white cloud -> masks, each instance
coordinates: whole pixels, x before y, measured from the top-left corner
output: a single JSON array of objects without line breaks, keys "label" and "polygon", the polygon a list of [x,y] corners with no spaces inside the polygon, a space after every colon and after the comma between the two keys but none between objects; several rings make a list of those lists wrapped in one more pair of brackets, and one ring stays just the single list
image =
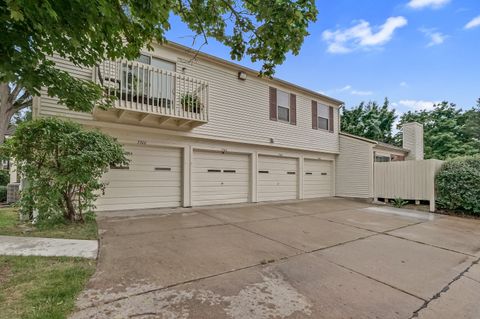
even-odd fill
[{"label": "white cloud", "polygon": [[364,96],[373,95],[373,93],[372,91],[368,91],[358,90],[354,89],[351,85],[346,85],[343,87],[335,90],[335,92],[339,93],[343,92],[348,93],[352,95]]},{"label": "white cloud", "polygon": [[429,39],[429,44],[428,42],[427,47],[436,46],[434,45],[439,45],[445,42],[445,41],[448,37],[447,35],[443,34],[440,32],[436,31],[436,29],[425,29],[423,28],[419,30],[426,35],[425,36]]},{"label": "white cloud", "polygon": [[352,89],[351,85],[348,85],[344,86],[344,87],[337,90],[339,92],[350,91]]},{"label": "white cloud", "polygon": [[466,29],[470,29],[475,28],[479,26],[480,26],[480,16],[478,16],[476,17],[467,23],[464,28]]},{"label": "white cloud", "polygon": [[398,17],[389,17],[383,25],[374,27],[370,26],[369,22],[361,20],[355,25],[348,29],[327,30],[322,33],[322,39],[328,43],[328,52],[338,54],[343,53],[347,53],[360,48],[364,48],[380,46],[388,42],[392,39],[394,31],[398,28],[405,26],[409,22],[404,17],[400,16]]},{"label": "white cloud", "polygon": [[428,7],[436,9],[440,8],[444,6],[450,2],[450,0],[409,0],[411,1],[407,4],[410,8],[417,9],[422,9]]},{"label": "white cloud", "polygon": [[400,86],[403,87],[408,87],[408,83],[404,81],[402,81],[401,83],[400,81]]},{"label": "white cloud", "polygon": [[432,110],[434,105],[442,102],[437,101],[414,100],[401,100],[397,103],[400,105],[408,108],[414,110],[421,110],[425,109],[428,110]]},{"label": "white cloud", "polygon": [[350,92],[352,95],[365,96],[373,95],[373,92],[371,91],[365,91],[353,90]]}]

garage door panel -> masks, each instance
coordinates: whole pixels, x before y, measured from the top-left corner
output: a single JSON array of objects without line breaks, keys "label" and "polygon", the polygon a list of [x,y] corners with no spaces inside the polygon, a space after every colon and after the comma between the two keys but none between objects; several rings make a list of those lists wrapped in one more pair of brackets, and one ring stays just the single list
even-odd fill
[{"label": "garage door panel", "polygon": [[110,183],[106,186],[109,188],[113,188],[124,187],[125,182],[128,182],[129,186],[129,187],[133,188],[140,187],[180,187],[182,183],[178,180],[172,181],[144,180],[142,181],[110,181]]},{"label": "garage door panel", "polygon": [[124,147],[130,161],[128,168],[116,169],[112,168],[102,177],[102,181],[106,183],[105,194],[98,199],[96,203],[98,210],[135,209],[163,207],[176,207],[181,205],[182,191],[182,152],[180,148],[136,146],[128,145]]},{"label": "garage door panel", "polygon": [[290,158],[267,156],[259,156],[258,171],[258,195],[259,201],[281,200],[288,199],[297,199],[298,181],[297,171],[298,169],[298,160],[294,158]]},{"label": "garage door panel", "polygon": [[305,171],[304,182],[304,198],[312,198],[327,197],[332,195],[332,163],[328,161],[306,159],[304,166]]},{"label": "garage door panel", "polygon": [[[195,167],[192,169],[192,173],[203,174],[206,176],[215,176],[215,174],[224,174],[225,176],[230,175],[234,177],[239,174],[249,175],[249,169],[238,168],[234,167],[227,167],[223,166],[219,170],[218,165],[214,167]],[[209,170],[213,170],[214,171],[209,171]]]},{"label": "garage door panel", "polygon": [[250,178],[250,163],[248,154],[238,154],[203,151],[198,150],[194,152],[192,162],[192,199],[193,205],[206,205],[247,202],[249,200]]},{"label": "garage door panel", "polygon": [[117,197],[129,197],[133,196],[138,197],[163,197],[176,196],[180,195],[180,190],[178,187],[164,186],[158,187],[129,187],[107,188],[105,191],[105,196],[112,197],[112,198]]},{"label": "garage door panel", "polygon": [[[248,170],[249,168],[249,162],[244,160],[246,155],[244,157],[239,158],[236,156],[234,160],[226,160],[222,159],[222,168],[227,168],[235,169]],[[195,166],[195,168],[217,168],[218,166],[218,159],[202,159],[196,158],[197,161],[199,161]]]},{"label": "garage door panel", "polygon": [[182,175],[181,171],[172,171],[168,172],[160,171],[154,171],[153,166],[149,171],[145,170],[141,171],[121,169],[115,169],[111,170],[103,176],[102,180],[111,182],[118,181],[162,181],[169,182],[173,180],[180,181]]}]

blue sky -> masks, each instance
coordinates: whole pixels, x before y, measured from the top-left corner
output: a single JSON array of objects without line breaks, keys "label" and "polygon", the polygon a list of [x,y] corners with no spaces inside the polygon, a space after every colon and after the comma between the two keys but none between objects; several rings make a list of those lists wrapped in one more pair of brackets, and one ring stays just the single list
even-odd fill
[{"label": "blue sky", "polygon": [[[289,55],[285,63],[277,67],[275,76],[344,101],[349,108],[363,101],[374,100],[382,102],[385,97],[389,98],[394,108],[400,113],[410,110],[430,108],[433,102],[448,100],[463,108],[471,108],[480,94],[480,0],[341,0],[329,1],[317,1],[318,20],[309,27],[309,35],[305,40],[299,56]],[[172,30],[167,33],[168,39],[188,46],[192,45],[192,33],[176,18],[172,19]],[[203,51],[229,60],[229,49],[210,39],[208,45],[201,47]],[[261,67],[260,63],[253,64],[247,58],[237,63],[256,69]]]}]

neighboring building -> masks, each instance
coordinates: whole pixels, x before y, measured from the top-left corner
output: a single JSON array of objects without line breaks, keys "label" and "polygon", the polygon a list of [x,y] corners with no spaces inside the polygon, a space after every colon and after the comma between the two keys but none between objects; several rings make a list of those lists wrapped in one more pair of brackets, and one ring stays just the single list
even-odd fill
[{"label": "neighboring building", "polygon": [[421,124],[417,123],[407,123],[402,126],[403,136],[403,147],[398,147],[388,144],[341,132],[339,135],[340,153],[336,160],[336,196],[360,198],[373,198],[374,190],[374,162],[386,162],[423,159],[423,128]]},{"label": "neighboring building", "polygon": [[115,137],[125,146],[131,160],[129,167],[112,167],[104,178],[109,184],[97,204],[99,210],[134,209],[160,207],[188,206],[326,197],[335,195],[335,159],[339,152],[339,107],[343,102],[278,79],[259,78],[257,72],[206,54],[194,52],[180,45],[170,44],[156,47],[153,52],[146,52],[135,62],[105,62],[96,69],[82,69],[59,57],[53,58],[59,68],[85,80],[93,80],[104,85],[108,93],[118,97],[115,107],[107,111],[95,110],[92,114],[73,112],[58,104],[56,99],[48,96],[45,91],[34,99],[34,116],[59,116],[77,121],[87,127],[97,128]]},{"label": "neighboring building", "polygon": [[[33,102],[33,117],[56,116],[74,120],[89,128],[96,128],[118,139],[125,147],[131,160],[129,167],[113,167],[103,176],[108,185],[103,196],[97,202],[97,210],[114,210],[256,202],[342,196],[364,197],[370,194],[369,185],[358,187],[361,192],[356,195],[345,191],[343,185],[350,175],[359,185],[366,182],[356,178],[367,174],[355,170],[356,165],[361,169],[372,165],[372,156],[368,155],[374,148],[378,156],[386,155],[405,156],[405,151],[386,146],[359,139],[366,146],[358,150],[365,153],[351,166],[345,166],[348,149],[343,142],[353,138],[339,132],[339,108],[343,103],[338,100],[278,79],[259,78],[258,72],[203,53],[193,52],[188,48],[172,43],[165,45],[154,45],[154,51],[143,53],[137,61],[105,62],[95,69],[82,69],[57,56],[52,58],[58,67],[84,80],[92,80],[103,85],[107,93],[117,97],[114,108],[104,111],[96,109],[91,113],[74,112],[57,103],[57,99],[48,96],[45,89]],[[336,186],[336,180],[340,180],[342,184]]]}]

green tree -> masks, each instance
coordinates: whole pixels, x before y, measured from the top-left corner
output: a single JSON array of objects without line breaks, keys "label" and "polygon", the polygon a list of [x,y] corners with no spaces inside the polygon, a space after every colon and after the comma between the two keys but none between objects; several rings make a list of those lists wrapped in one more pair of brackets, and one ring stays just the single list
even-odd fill
[{"label": "green tree", "polygon": [[393,142],[393,137],[392,130],[395,119],[396,119],[395,110],[390,108],[390,104],[388,98],[385,98],[384,104],[380,107],[374,100],[367,103],[362,102],[356,107],[350,109],[342,108],[341,129],[344,132],[382,142],[389,143]]},{"label": "green tree", "polygon": [[[398,125],[399,130],[403,124],[414,121],[424,125],[424,155],[426,159],[434,158],[437,159],[444,159],[462,156],[476,155],[480,153],[480,141],[471,135],[475,133],[469,133],[470,128],[478,127],[478,123],[469,124],[478,113],[463,112],[462,110],[457,108],[455,104],[446,102],[442,102],[430,110],[410,111],[402,115]],[[396,138],[401,145],[402,136],[400,132]]]},{"label": "green tree", "polygon": [[122,165],[127,162],[122,146],[112,138],[98,131],[88,131],[82,128],[79,124],[54,118],[43,118],[19,124],[12,138],[8,139],[2,147],[6,154],[16,159],[19,172],[26,178],[27,182],[20,200],[20,206],[25,213],[31,214],[34,209],[38,210],[38,217],[40,222],[65,220],[72,221],[83,221],[85,216],[93,211],[95,200],[105,185],[99,180],[111,165]]},{"label": "green tree", "polygon": [[477,103],[476,107],[475,107],[470,110],[466,111],[464,117],[465,115],[464,133],[468,136],[469,136],[473,139],[480,142],[480,97],[477,101]]},{"label": "green tree", "polygon": [[78,66],[91,67],[105,59],[136,58],[143,47],[151,48],[152,41],[165,42],[165,32],[170,29],[169,19],[172,14],[178,16],[191,29],[195,39],[202,38],[205,43],[209,37],[215,39],[230,48],[231,59],[239,60],[246,55],[250,56],[252,61],[263,61],[262,73],[268,76],[273,74],[275,65],[281,64],[288,53],[298,54],[310,22],[315,21],[317,13],[314,0],[248,0],[242,1],[228,0],[63,0],[0,0],[0,143],[3,142],[5,131],[11,117],[17,110],[13,105],[21,92],[29,96],[38,94],[41,87],[47,87],[48,95],[58,97],[61,103],[73,110],[90,112],[94,105],[107,108],[111,103],[110,99],[104,96],[101,87],[89,81],[82,81],[71,77],[68,73],[55,69],[54,64],[48,57],[55,53],[69,60]]}]

